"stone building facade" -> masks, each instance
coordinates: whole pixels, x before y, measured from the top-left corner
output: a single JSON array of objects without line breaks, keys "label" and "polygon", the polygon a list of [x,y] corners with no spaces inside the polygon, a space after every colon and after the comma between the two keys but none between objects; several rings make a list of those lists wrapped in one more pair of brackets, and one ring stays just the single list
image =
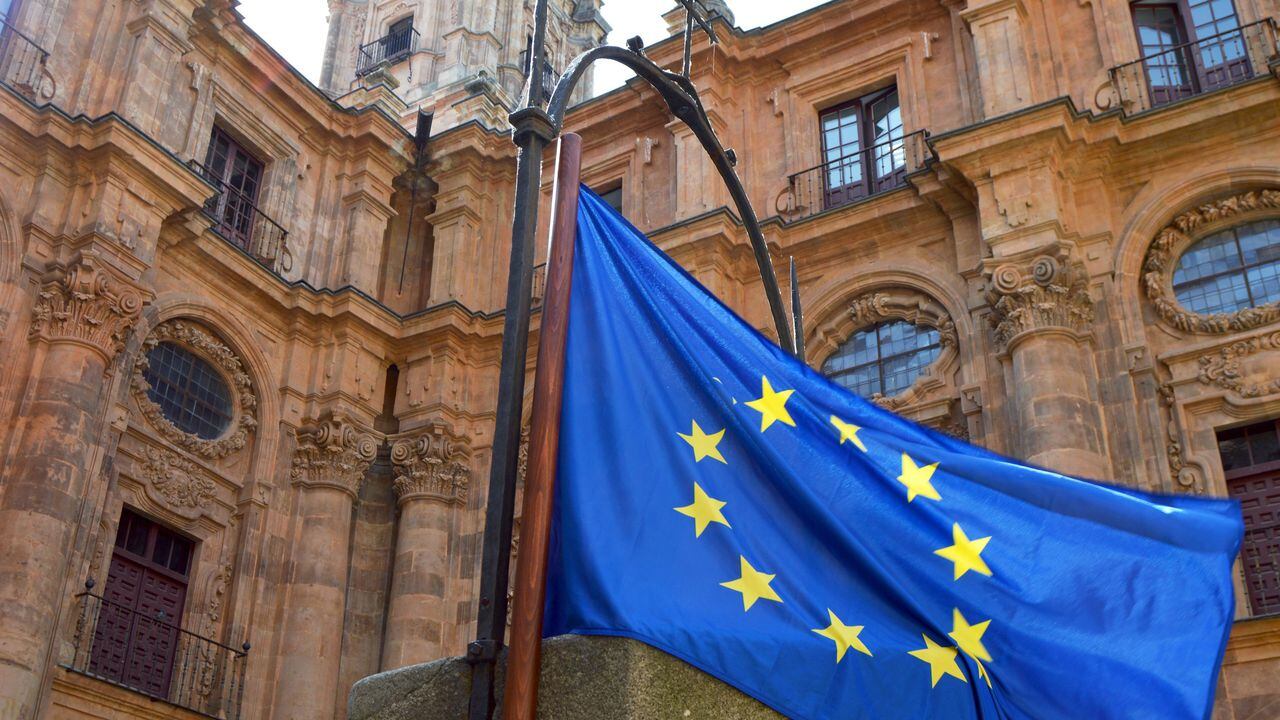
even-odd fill
[{"label": "stone building facade", "polygon": [[[508,254],[515,156],[504,122],[519,93],[531,3],[416,0],[332,0],[323,88],[313,87],[246,27],[232,0],[0,0],[0,621],[0,718],[343,718],[349,686],[367,674],[462,652],[472,632]],[[1037,464],[1154,491],[1240,496],[1249,526],[1238,571],[1238,612],[1218,693],[1217,719],[1280,717],[1280,226],[1280,113],[1275,0],[1152,3],[1121,0],[836,0],[771,26],[745,32],[718,18],[721,45],[695,44],[694,80],[759,212],[778,267],[796,257],[810,363],[903,415]],[[568,125],[584,136],[584,179],[744,317],[767,331],[769,320],[746,236],[695,137],[643,86],[633,83],[577,106]],[[553,1],[549,76],[606,32],[596,0]],[[671,39],[645,49],[660,64],[677,65],[681,43]]]}]

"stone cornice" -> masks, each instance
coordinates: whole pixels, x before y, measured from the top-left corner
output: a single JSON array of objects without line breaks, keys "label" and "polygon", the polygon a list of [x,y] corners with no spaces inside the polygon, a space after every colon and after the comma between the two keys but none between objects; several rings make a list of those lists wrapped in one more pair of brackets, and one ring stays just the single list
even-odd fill
[{"label": "stone cornice", "polygon": [[1163,320],[1183,332],[1223,334],[1248,330],[1280,320],[1280,302],[1247,308],[1231,313],[1204,315],[1190,312],[1182,307],[1173,293],[1172,278],[1180,256],[1194,243],[1212,232],[1255,217],[1280,213],[1280,190],[1265,189],[1242,193],[1201,205],[1179,215],[1159,232],[1147,251],[1143,264],[1142,287],[1157,313]]},{"label": "stone cornice", "polygon": [[397,436],[391,448],[391,458],[395,472],[393,486],[400,504],[419,499],[451,505],[460,505],[466,502],[471,476],[468,460],[471,455],[468,438],[456,434],[444,423],[436,422],[422,429]]},{"label": "stone cornice", "polygon": [[329,488],[345,492],[353,498],[357,497],[367,470],[376,455],[377,441],[372,434],[364,432],[341,413],[328,413],[321,418],[305,424],[296,430],[297,444],[290,473],[292,483],[305,487]]},{"label": "stone cornice", "polygon": [[92,251],[85,250],[71,264],[51,268],[41,280],[29,334],[51,343],[70,342],[83,344],[99,352],[108,364],[123,347],[125,336],[139,318],[144,299],[137,289],[110,274]]},{"label": "stone cornice", "polygon": [[1079,262],[1072,260],[1069,249],[1061,244],[1053,247],[1039,249],[1010,258],[988,259],[983,263],[986,297],[993,310],[990,320],[999,346],[1008,348],[1015,337],[1030,331],[1057,328],[1086,333],[1094,319],[1093,304],[1088,292],[1088,274]]}]

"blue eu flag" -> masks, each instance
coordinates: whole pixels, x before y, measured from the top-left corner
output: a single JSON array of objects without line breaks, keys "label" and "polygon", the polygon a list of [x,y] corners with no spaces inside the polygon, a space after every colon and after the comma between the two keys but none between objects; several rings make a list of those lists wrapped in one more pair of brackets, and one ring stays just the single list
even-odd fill
[{"label": "blue eu flag", "polygon": [[1228,500],[1151,495],[1076,479],[1024,465],[909,422],[847,392],[786,354],[746,324],[592,193],[582,189],[573,283],[545,632],[628,636],[669,652],[795,718],[1205,718],[1209,715],[1217,673],[1233,616],[1232,562],[1243,533],[1238,505]]}]

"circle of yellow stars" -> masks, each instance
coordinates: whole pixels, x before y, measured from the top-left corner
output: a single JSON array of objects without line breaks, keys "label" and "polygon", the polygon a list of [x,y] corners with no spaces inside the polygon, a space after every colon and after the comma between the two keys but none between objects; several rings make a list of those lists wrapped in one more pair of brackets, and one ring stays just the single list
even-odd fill
[{"label": "circle of yellow stars", "polygon": [[[953,608],[952,631],[947,634],[953,644],[941,644],[925,633],[920,634],[924,646],[906,653],[928,665],[931,688],[947,676],[969,682],[958,661],[961,652],[972,659],[981,678],[991,687],[991,680],[984,663],[992,663],[992,658],[982,640],[992,621],[969,622],[958,608]],[[952,545],[937,549],[934,554],[952,563],[953,581],[958,582],[970,572],[992,578],[993,572],[982,556],[992,537],[971,538],[957,521],[952,526]],[[745,556],[739,555],[739,577],[719,583],[726,588],[741,594],[744,612],[748,612],[761,600],[784,603],[772,585],[778,574],[756,569]],[[760,414],[760,432],[766,432],[777,423],[796,428],[796,423],[786,405],[796,391],[792,389],[775,389],[767,377],[761,376],[761,397],[745,402],[746,406]],[[932,479],[940,463],[921,463],[904,452],[901,456],[901,471],[896,480],[905,488],[905,500],[909,505],[921,498],[941,503],[943,499]],[[850,649],[869,657],[874,655],[861,636],[866,626],[845,624],[832,608],[827,608],[827,626],[811,630],[834,644],[836,664],[842,662]],[[694,520],[694,538],[699,538],[713,523],[732,528],[723,511],[727,503],[708,494],[699,483],[693,482],[692,503],[672,509]],[[693,419],[689,433],[676,433],[692,449],[695,464],[707,459],[729,464],[718,447],[725,435],[725,429],[707,432]],[[831,414],[829,421],[837,432],[839,445],[848,444],[865,454],[869,450],[860,435],[861,427]]]}]

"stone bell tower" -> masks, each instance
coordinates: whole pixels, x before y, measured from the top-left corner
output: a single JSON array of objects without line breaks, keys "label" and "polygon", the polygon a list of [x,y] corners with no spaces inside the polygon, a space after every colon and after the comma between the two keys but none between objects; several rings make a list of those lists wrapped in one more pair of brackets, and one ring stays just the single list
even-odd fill
[{"label": "stone bell tower", "polygon": [[[533,0],[329,0],[329,26],[321,82],[322,88],[335,98],[380,83],[389,87],[409,106],[408,118],[419,109],[435,113],[433,129],[437,131],[474,119],[496,128],[504,124],[507,113],[516,107],[527,70],[527,49],[533,33]],[[609,28],[599,13],[603,0],[552,0],[548,19],[547,54],[551,80],[579,53],[602,43]],[[590,94],[591,71],[579,85],[577,100]]]}]

